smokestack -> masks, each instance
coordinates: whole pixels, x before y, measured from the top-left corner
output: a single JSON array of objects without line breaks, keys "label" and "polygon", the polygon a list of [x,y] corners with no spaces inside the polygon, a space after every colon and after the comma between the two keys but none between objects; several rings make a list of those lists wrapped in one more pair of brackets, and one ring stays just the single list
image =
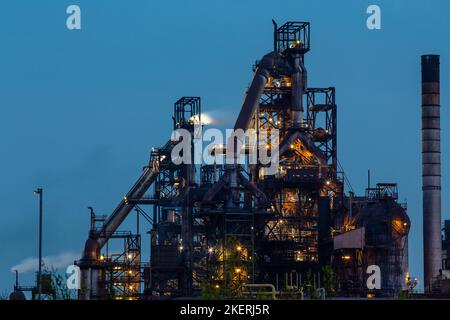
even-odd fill
[{"label": "smokestack", "polygon": [[423,224],[424,258],[424,276],[425,292],[430,292],[432,288],[432,281],[439,273],[441,269],[441,257],[442,253],[441,232],[441,189],[440,132],[440,86],[439,55],[424,55],[421,57],[422,69],[422,179],[423,201]]}]

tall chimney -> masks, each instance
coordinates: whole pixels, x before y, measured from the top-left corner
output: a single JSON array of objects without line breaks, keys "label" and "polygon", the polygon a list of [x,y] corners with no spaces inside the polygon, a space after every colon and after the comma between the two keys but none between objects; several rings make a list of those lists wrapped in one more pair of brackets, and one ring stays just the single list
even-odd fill
[{"label": "tall chimney", "polygon": [[439,274],[441,267],[442,246],[441,239],[441,177],[440,144],[440,88],[439,55],[424,55],[421,57],[422,69],[422,179],[423,201],[423,224],[424,258],[424,276],[425,292],[431,292],[433,279]]}]

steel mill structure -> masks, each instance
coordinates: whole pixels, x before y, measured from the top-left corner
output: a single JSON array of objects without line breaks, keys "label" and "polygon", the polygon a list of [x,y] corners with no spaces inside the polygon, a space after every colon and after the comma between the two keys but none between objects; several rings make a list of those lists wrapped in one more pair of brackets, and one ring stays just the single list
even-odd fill
[{"label": "steel mill structure", "polygon": [[[278,298],[317,297],[323,294],[352,297],[380,296],[391,297],[406,289],[408,274],[407,240],[410,224],[405,205],[398,203],[397,184],[383,183],[368,187],[364,195],[356,196],[350,188],[348,193],[343,190],[348,184],[337,157],[337,108],[334,87],[309,88],[305,57],[310,50],[310,24],[306,22],[288,22],[279,27],[274,21],[273,51],[263,56],[254,67],[254,77],[247,91],[234,129],[255,133],[256,143],[232,135],[226,145],[208,146],[215,162],[196,164],[194,155],[181,154],[191,160],[178,163],[171,156],[179,141],[176,136],[161,147],[152,149],[150,159],[138,180],[109,216],[97,216],[91,207],[91,226],[82,257],[77,263],[82,272],[80,299],[158,299],[199,296],[210,297],[254,297],[273,288]],[[437,175],[435,151],[426,141],[437,140],[433,126],[439,124],[424,117],[424,194],[426,213],[425,231],[434,234],[439,226],[438,183],[428,175]],[[201,142],[202,116],[200,97],[183,97],[174,104],[173,129],[189,133],[183,137],[192,147]],[[433,95],[439,89],[432,71],[424,74],[424,115],[434,117],[438,102]],[[250,162],[253,149],[273,155],[279,144],[279,159],[275,172],[269,173],[267,164]],[[145,223],[150,239],[150,260],[145,262],[141,257],[141,221]],[[380,267],[381,280],[379,286],[368,288],[366,283],[373,265]],[[126,217],[137,225],[135,231],[120,231]],[[436,236],[427,248],[426,258],[438,250]],[[119,240],[122,249],[113,253],[108,243]],[[433,259],[429,261],[428,274],[433,277],[437,268]],[[434,63],[434,57],[424,59],[424,67]],[[229,148],[230,144],[243,144],[243,148]],[[225,157],[233,161],[224,164],[219,160]]]}]

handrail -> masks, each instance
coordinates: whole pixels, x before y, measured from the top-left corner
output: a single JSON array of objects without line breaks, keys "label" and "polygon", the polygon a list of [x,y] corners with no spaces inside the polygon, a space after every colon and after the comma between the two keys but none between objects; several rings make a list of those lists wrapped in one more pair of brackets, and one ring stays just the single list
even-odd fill
[{"label": "handrail", "polygon": [[247,291],[242,293],[245,294],[249,294],[247,295],[254,294],[266,294],[270,293],[272,296],[273,300],[278,300],[276,296],[280,292],[277,292],[275,286],[272,284],[245,284],[244,287],[255,288],[270,288],[271,290],[272,291],[260,292],[253,292]]}]

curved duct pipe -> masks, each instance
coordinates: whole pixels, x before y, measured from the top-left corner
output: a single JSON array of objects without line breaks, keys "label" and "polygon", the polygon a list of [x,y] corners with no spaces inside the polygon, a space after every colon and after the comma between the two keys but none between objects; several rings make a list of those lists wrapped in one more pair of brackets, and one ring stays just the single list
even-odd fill
[{"label": "curved duct pipe", "polygon": [[[284,57],[279,53],[274,51],[264,56],[259,63],[251,84],[248,90],[234,127],[235,131],[240,129],[245,132],[248,129],[252,116],[257,109],[262,93],[270,75],[270,72],[279,69],[289,69],[288,65]],[[203,199],[206,201],[210,201],[228,184],[231,190],[231,196],[227,201],[227,206],[232,207],[237,197],[236,193],[238,188],[237,182],[240,180],[243,185],[247,183],[245,177],[239,178],[238,166],[237,161],[239,155],[235,147],[233,153],[233,164],[229,166],[226,173],[205,195]],[[250,190],[257,197],[261,197],[262,192],[255,186]],[[229,140],[228,145],[234,145]],[[231,139],[235,139],[236,137],[232,135]],[[227,178],[227,182],[222,180]]]},{"label": "curved duct pipe", "polygon": [[241,129],[245,131],[248,129],[252,116],[259,104],[259,100],[270,75],[270,71],[273,70],[287,68],[287,63],[282,55],[277,52],[271,52],[263,57],[259,63],[252,82],[247,92],[247,94],[237,119],[235,123],[234,130]]},{"label": "curved duct pipe", "polygon": [[[96,268],[94,262],[98,259],[101,249],[134,208],[134,204],[128,203],[128,199],[140,199],[150,187],[157,177],[159,172],[159,167],[158,163],[150,163],[149,166],[145,167],[143,172],[137,181],[105,222],[101,230],[97,233],[91,233],[85,244],[82,257],[78,264],[81,270],[81,288],[80,295],[85,300],[95,299],[102,295],[100,291],[99,281],[103,277],[103,273],[100,268]],[[162,148],[165,149],[170,146],[170,141]]]},{"label": "curved duct pipe", "polygon": [[[128,199],[138,199],[143,197],[145,193],[150,187],[158,176],[159,170],[159,162],[157,161],[151,161],[147,167],[145,167],[141,175],[137,181],[115,209],[112,214],[108,217],[100,231],[94,235],[99,246],[99,251],[105,245],[112,233],[114,233],[126,218],[131,211],[133,210],[134,204],[128,202]],[[172,141],[169,141],[164,145],[163,150],[170,148]],[[159,161],[162,162],[167,160],[167,158]]]},{"label": "curved duct pipe", "polygon": [[128,203],[127,198],[137,199],[142,197],[156,178],[158,172],[149,167],[146,167],[140,178],[128,193],[126,197],[122,200],[109,218],[105,223],[101,231],[97,234],[91,234],[85,245],[82,258],[79,263],[81,271],[81,289],[80,294],[82,299],[87,300],[96,299],[103,296],[99,283],[104,276],[102,268],[98,268],[92,263],[98,259],[101,249],[108,240],[112,233],[114,233],[135,206]]},{"label": "curved duct pipe", "polygon": [[100,249],[99,244],[96,239],[90,237],[86,242],[85,245],[83,252],[82,260],[92,261],[93,260],[97,260],[100,253]]}]

